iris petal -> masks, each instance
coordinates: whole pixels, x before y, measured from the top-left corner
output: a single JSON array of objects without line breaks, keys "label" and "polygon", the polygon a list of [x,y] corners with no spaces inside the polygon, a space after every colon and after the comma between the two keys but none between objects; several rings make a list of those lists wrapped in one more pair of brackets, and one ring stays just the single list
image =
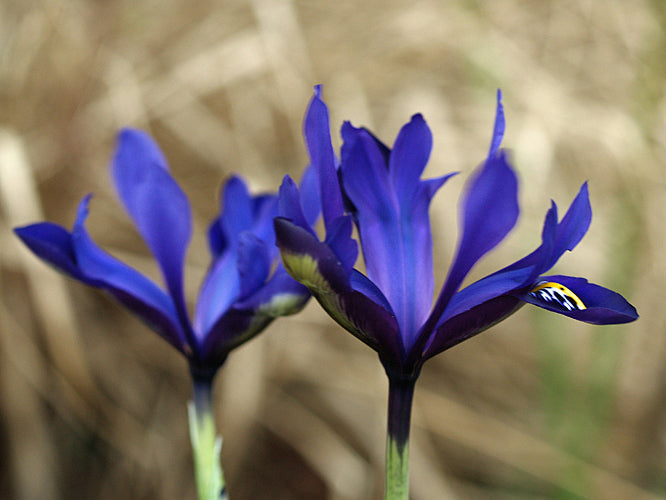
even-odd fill
[{"label": "iris petal", "polygon": [[494,157],[498,153],[503,137],[505,130],[505,120],[503,106],[501,101],[502,99],[502,94],[500,89],[497,90],[497,102],[495,119],[488,158]]},{"label": "iris petal", "polygon": [[238,269],[241,289],[240,298],[244,298],[252,294],[264,284],[270,273],[272,261],[269,248],[267,244],[256,236],[248,231],[243,231],[239,237],[238,260]]},{"label": "iris petal", "polygon": [[412,117],[410,122],[403,126],[397,137],[390,155],[389,166],[389,171],[391,183],[398,197],[398,202],[401,207],[409,206],[418,190],[421,175],[429,159],[432,148],[432,133],[421,115],[417,114]]},{"label": "iris petal", "polygon": [[305,219],[310,226],[314,225],[321,212],[321,200],[319,182],[319,178],[317,170],[310,165],[305,171],[302,177],[299,190],[302,202],[301,204],[303,209]]},{"label": "iris petal", "polygon": [[183,324],[188,325],[187,315],[183,292],[183,273],[185,253],[191,236],[191,210],[187,197],[169,173],[167,163],[159,148],[145,132],[129,129],[123,129],[118,136],[118,143],[112,165],[112,171],[117,190],[126,209],[134,221],[138,230],[148,245],[160,266],[168,289],[174,300]]},{"label": "iris petal", "polygon": [[475,306],[450,318],[436,329],[432,337],[432,341],[423,352],[422,360],[428,359],[482,332],[503,320],[518,310],[524,303],[517,298],[510,295],[500,295]]},{"label": "iris petal", "polygon": [[236,251],[227,251],[214,262],[203,282],[196,305],[194,320],[194,329],[198,341],[201,342],[213,325],[239,296],[241,288],[240,278],[238,271],[238,256]]},{"label": "iris petal", "polygon": [[519,213],[517,198],[517,179],[504,154],[500,152],[499,156],[487,160],[483,168],[470,182],[463,200],[461,210],[463,215],[462,226],[462,233],[454,261],[450,269],[447,279],[428,323],[438,321],[451,298],[475,263],[486,253],[494,248],[505,237],[515,224]]},{"label": "iris petal", "polygon": [[576,197],[571,204],[565,215],[558,225],[556,238],[551,258],[545,265],[541,272],[545,272],[552,267],[565,251],[574,249],[586,233],[591,223],[592,214],[587,184],[588,183],[584,183]]},{"label": "iris petal", "polygon": [[307,147],[312,164],[318,171],[322,209],[325,224],[327,228],[332,221],[343,214],[344,210],[336,169],[336,162],[331,140],[328,110],[321,98],[321,86],[316,86],[314,95],[307,110],[304,126],[304,133]]},{"label": "iris petal", "polygon": [[315,233],[303,212],[299,190],[296,184],[290,176],[286,174],[280,187],[278,201],[278,213],[279,217],[287,219],[299,227],[306,230],[315,237]]},{"label": "iris petal", "polygon": [[559,275],[540,277],[540,282],[563,285],[565,289],[574,294],[584,305],[584,309],[578,308],[572,300],[566,297],[566,290],[563,297],[555,291],[549,294],[532,293],[528,290],[519,296],[521,300],[554,312],[585,322],[595,324],[611,324],[624,323],[636,320],[638,316],[636,309],[619,294],[596,284],[590,283],[586,279]]},{"label": "iris petal", "polygon": [[220,218],[220,222],[224,235],[231,245],[235,245],[241,232],[251,229],[253,224],[252,201],[246,185],[240,177],[231,176],[225,184],[222,200],[222,206]]},{"label": "iris petal", "polygon": [[[358,277],[355,273],[348,273],[335,254],[327,244],[319,242],[315,236],[285,219],[277,218],[275,222],[277,244],[280,248],[284,266],[294,279],[307,286],[323,308],[344,328],[384,356],[398,363],[403,354],[398,327],[394,315],[362,292],[367,292],[366,286],[357,281]],[[352,279],[359,289],[352,288]]]},{"label": "iris petal", "polygon": [[416,333],[427,317],[431,307],[434,282],[432,263],[432,238],[428,210],[433,195],[449,176],[422,182],[420,176],[427,162],[432,145],[430,130],[420,115],[415,115],[399,134],[387,165],[386,154],[379,142],[366,130],[355,128],[348,123],[343,125],[342,176],[345,193],[350,199],[359,229],[368,277],[386,296],[399,322],[405,348],[410,348]]},{"label": "iris petal", "polygon": [[16,233],[35,254],[60,271],[88,285],[105,290],[134,313],[175,347],[183,352],[187,351],[185,338],[179,326],[178,318],[172,302],[168,295],[150,280],[135,270],[106,253],[93,242],[84,226],[90,196],[86,196],[79,205],[77,219],[71,234],[62,227],[49,223],[43,223],[16,229]]},{"label": "iris petal", "polygon": [[15,233],[32,252],[47,263],[65,274],[89,285],[93,285],[94,281],[85,276],[78,267],[72,243],[71,233],[61,226],[48,222],[43,222],[13,229]]},{"label": "iris petal", "polygon": [[253,221],[250,232],[266,244],[271,258],[276,257],[278,251],[275,245],[275,238],[273,224],[273,220],[278,214],[278,202],[276,194],[263,194],[252,197]]},{"label": "iris petal", "polygon": [[265,285],[257,290],[252,296],[234,304],[224,312],[210,328],[205,338],[203,351],[208,357],[207,362],[220,364],[224,359],[230,350],[245,342],[265,329],[274,318],[286,315],[294,314],[301,310],[311,295],[306,287],[295,281],[289,276],[282,266],[278,266],[275,273]]}]

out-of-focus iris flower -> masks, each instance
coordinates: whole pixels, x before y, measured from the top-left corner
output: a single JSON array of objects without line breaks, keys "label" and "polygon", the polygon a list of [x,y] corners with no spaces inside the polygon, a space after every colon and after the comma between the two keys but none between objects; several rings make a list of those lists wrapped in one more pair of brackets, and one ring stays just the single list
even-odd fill
[{"label": "out-of-focus iris flower", "polygon": [[[433,195],[452,175],[426,180],[420,179],[432,149],[432,133],[419,113],[400,130],[392,151],[367,130],[345,123],[342,128],[343,145],[339,164],[331,144],[328,111],[317,86],[306,116],[304,132],[310,158],[318,176],[326,236],[322,242],[301,210],[302,195],[292,180],[286,176],[280,191],[280,216],[274,223],[284,266],[295,279],[307,286],[331,317],[377,352],[389,378],[386,498],[408,498],[407,474],[409,423],[414,384],[425,360],[498,323],[527,302],[574,319],[595,324],[625,323],[637,319],[637,312],[621,295],[581,278],[544,275],[566,251],[574,248],[586,232],[592,219],[586,183],[560,221],[555,203],[551,204],[543,227],[541,245],[526,257],[460,290],[462,282],[478,260],[502,241],[518,219],[517,180],[505,151],[499,149],[505,126],[499,91],[494,130],[488,157],[468,182],[460,204],[461,228],[456,254],[438,298],[433,302],[434,283],[431,228],[428,210]],[[353,222],[357,227],[366,268],[365,275],[353,268],[358,255],[357,243],[351,236]]]},{"label": "out-of-focus iris flower", "polygon": [[[379,141],[370,131],[345,123],[342,128],[343,144],[339,166],[331,144],[328,113],[318,87],[305,120],[305,135],[311,161],[319,177],[326,235],[322,243],[301,211],[299,190],[288,176],[281,187],[280,216],[276,221],[277,242],[286,268],[294,278],[306,285],[330,315],[341,325],[378,352],[388,372],[405,376],[416,375],[423,361],[484,330],[516,311],[525,302],[582,321],[595,324],[625,323],[637,319],[637,312],[620,294],[578,278],[566,276],[544,276],[566,250],[572,250],[584,236],[592,219],[587,187],[585,183],[561,220],[553,201],[543,224],[541,245],[528,256],[460,290],[464,278],[480,258],[500,243],[513,227],[519,215],[516,176],[504,151],[499,149],[505,126],[500,92],[489,156],[468,182],[460,205],[461,229],[457,251],[442,289],[433,307],[434,280],[429,205],[434,194],[453,174],[433,179],[420,180],[433,144],[430,130],[420,114],[414,115],[399,133],[392,150]],[[358,255],[357,244],[351,237],[352,220],[358,229],[367,275],[353,268]]]},{"label": "out-of-focus iris flower", "polygon": [[[232,176],[224,185],[221,213],[211,224],[207,235],[213,261],[201,287],[192,322],[186,306],[183,287],[185,253],[191,237],[192,217],[188,199],[171,175],[162,152],[150,137],[142,131],[127,129],[120,132],[116,151],[112,163],[112,174],[120,199],[158,263],[167,289],[162,288],[134,269],[111,256],[94,243],[85,227],[90,195],[81,200],[72,232],[48,221],[14,229],[16,233],[36,255],[62,272],[88,285],[108,292],[186,356],[194,376],[210,380],[231,350],[260,332],[277,316],[298,312],[310,297],[307,289],[289,276],[278,261],[273,224],[278,205],[277,194],[251,196],[241,178]],[[316,185],[306,175],[302,188],[308,193],[316,190]],[[312,222],[317,215],[316,208],[307,213]]]}]

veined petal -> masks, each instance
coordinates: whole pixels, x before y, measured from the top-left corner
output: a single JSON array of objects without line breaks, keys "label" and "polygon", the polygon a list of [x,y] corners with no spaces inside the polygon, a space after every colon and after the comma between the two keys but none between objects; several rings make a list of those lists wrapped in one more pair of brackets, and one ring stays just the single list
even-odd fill
[{"label": "veined petal", "polygon": [[168,289],[173,298],[183,325],[189,325],[183,292],[183,276],[185,252],[191,236],[191,210],[187,197],[169,173],[167,163],[160,149],[146,133],[138,130],[125,129],[120,132],[112,167],[113,176],[118,193],[127,211],[134,221],[138,230],[148,245],[160,266]]},{"label": "veined petal", "polygon": [[518,296],[521,300],[554,312],[585,322],[595,324],[615,324],[631,322],[639,318],[636,309],[623,298],[620,294],[595,284],[589,283],[586,279],[559,275],[542,276],[533,288]]},{"label": "veined petal", "polygon": [[[361,292],[352,288],[350,275],[327,244],[319,242],[316,237],[306,230],[285,219],[277,218],[275,222],[276,238],[285,268],[293,278],[306,286],[330,316],[351,333],[377,351],[384,357],[400,363],[403,353],[397,351],[395,339],[399,338],[398,326],[394,316],[383,307]],[[358,284],[358,276],[353,281]],[[365,288],[359,285],[359,289]]]},{"label": "veined petal", "polygon": [[449,176],[422,182],[420,176],[427,162],[432,144],[430,131],[420,115],[416,115],[401,130],[387,165],[386,150],[367,130],[355,128],[348,123],[343,126],[342,177],[345,192],[354,207],[353,213],[358,225],[368,276],[384,294],[390,303],[399,323],[405,349],[410,347],[419,328],[427,317],[431,307],[434,282],[432,266],[432,239],[428,209],[433,195]]}]

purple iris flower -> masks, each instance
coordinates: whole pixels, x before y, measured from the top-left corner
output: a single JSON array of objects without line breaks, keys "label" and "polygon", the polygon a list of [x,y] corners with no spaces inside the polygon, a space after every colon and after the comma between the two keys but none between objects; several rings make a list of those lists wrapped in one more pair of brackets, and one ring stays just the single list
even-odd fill
[{"label": "purple iris flower", "polygon": [[[14,229],[16,234],[39,257],[60,271],[88,285],[108,292],[188,358],[192,374],[197,378],[210,381],[231,350],[260,332],[276,317],[300,311],[310,296],[307,288],[293,280],[278,261],[273,222],[278,206],[277,194],[250,195],[241,177],[231,177],[224,186],[221,213],[211,224],[208,233],[212,262],[202,285],[192,322],[186,306],[183,287],[185,252],[191,237],[192,219],[189,201],[170,173],[165,158],[156,143],[143,131],[125,129],[120,132],[116,151],[112,163],[112,175],[121,201],[157,261],[166,286],[162,288],[134,269],[111,256],[94,243],[84,226],[91,195],[82,198],[72,232],[48,221]],[[302,187],[306,197],[313,192],[316,200],[308,206],[317,206],[315,176],[306,173]],[[308,212],[308,220],[312,221],[317,217],[316,208]]]},{"label": "purple iris flower", "polygon": [[[286,270],[307,287],[331,317],[377,352],[389,378],[386,498],[408,498],[408,443],[413,387],[425,361],[501,321],[527,303],[592,324],[628,323],[638,317],[636,310],[621,295],[581,278],[545,274],[567,250],[572,250],[585,234],[592,219],[587,187],[585,183],[561,220],[554,201],[546,214],[540,246],[526,257],[462,289],[462,282],[476,263],[506,237],[518,219],[517,179],[506,152],[499,149],[505,126],[500,92],[489,155],[467,183],[460,205],[460,234],[456,252],[443,287],[435,300],[429,205],[435,193],[451,176],[420,180],[432,148],[432,135],[421,114],[414,115],[399,133],[391,150],[367,130],[345,123],[342,128],[343,144],[339,163],[331,143],[328,112],[317,86],[305,119],[304,133],[311,161],[318,177],[326,237],[321,241],[303,213],[302,193],[287,175],[280,189],[280,217],[275,219],[276,238]],[[367,274],[354,269],[359,247],[352,237],[353,224],[357,228]]]},{"label": "purple iris flower", "polygon": [[[434,194],[453,174],[426,180],[420,179],[432,149],[432,133],[419,113],[400,130],[392,151],[367,130],[343,123],[341,159],[338,163],[331,144],[328,111],[317,87],[306,116],[304,131],[310,157],[318,175],[326,233],[322,243],[301,212],[299,189],[287,175],[280,191],[280,216],[275,222],[277,241],[286,268],[296,280],[306,285],[330,315],[346,329],[377,351],[388,372],[404,375],[415,375],[425,360],[490,327],[527,303],[588,323],[609,324],[630,322],[637,318],[636,310],[621,295],[581,278],[544,275],[567,250],[572,250],[584,236],[592,220],[587,185],[583,185],[561,221],[554,201],[546,214],[541,245],[526,257],[460,290],[461,284],[477,261],[501,242],[515,224],[519,214],[516,176],[505,151],[499,149],[505,126],[500,92],[498,96],[495,123],[488,157],[469,180],[460,204],[461,230],[457,250],[445,282],[433,307],[434,280],[429,205]],[[366,276],[353,268],[358,255],[357,244],[351,237],[352,221],[357,227],[366,268]]]}]

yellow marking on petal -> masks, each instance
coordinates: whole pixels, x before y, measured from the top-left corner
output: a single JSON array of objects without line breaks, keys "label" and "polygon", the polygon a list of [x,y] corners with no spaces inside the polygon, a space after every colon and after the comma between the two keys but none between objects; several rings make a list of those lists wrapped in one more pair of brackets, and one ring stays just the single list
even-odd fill
[{"label": "yellow marking on petal", "polygon": [[283,263],[286,269],[292,277],[310,289],[331,291],[330,287],[319,271],[318,262],[307,254],[298,254],[282,251],[281,255]]},{"label": "yellow marking on petal", "polygon": [[559,283],[553,282],[546,282],[544,281],[537,284],[538,285],[528,292],[529,295],[549,305],[555,304],[567,311],[578,310],[582,310],[587,309],[585,305],[577,295],[565,286]]},{"label": "yellow marking on petal", "polygon": [[331,317],[344,328],[358,338],[365,342],[371,342],[370,338],[356,322],[356,318],[351,318],[342,303],[338,294],[331,287],[329,283],[320,272],[317,261],[307,254],[297,254],[282,250],[281,254],[283,265],[292,277],[307,287],[315,298]]}]

